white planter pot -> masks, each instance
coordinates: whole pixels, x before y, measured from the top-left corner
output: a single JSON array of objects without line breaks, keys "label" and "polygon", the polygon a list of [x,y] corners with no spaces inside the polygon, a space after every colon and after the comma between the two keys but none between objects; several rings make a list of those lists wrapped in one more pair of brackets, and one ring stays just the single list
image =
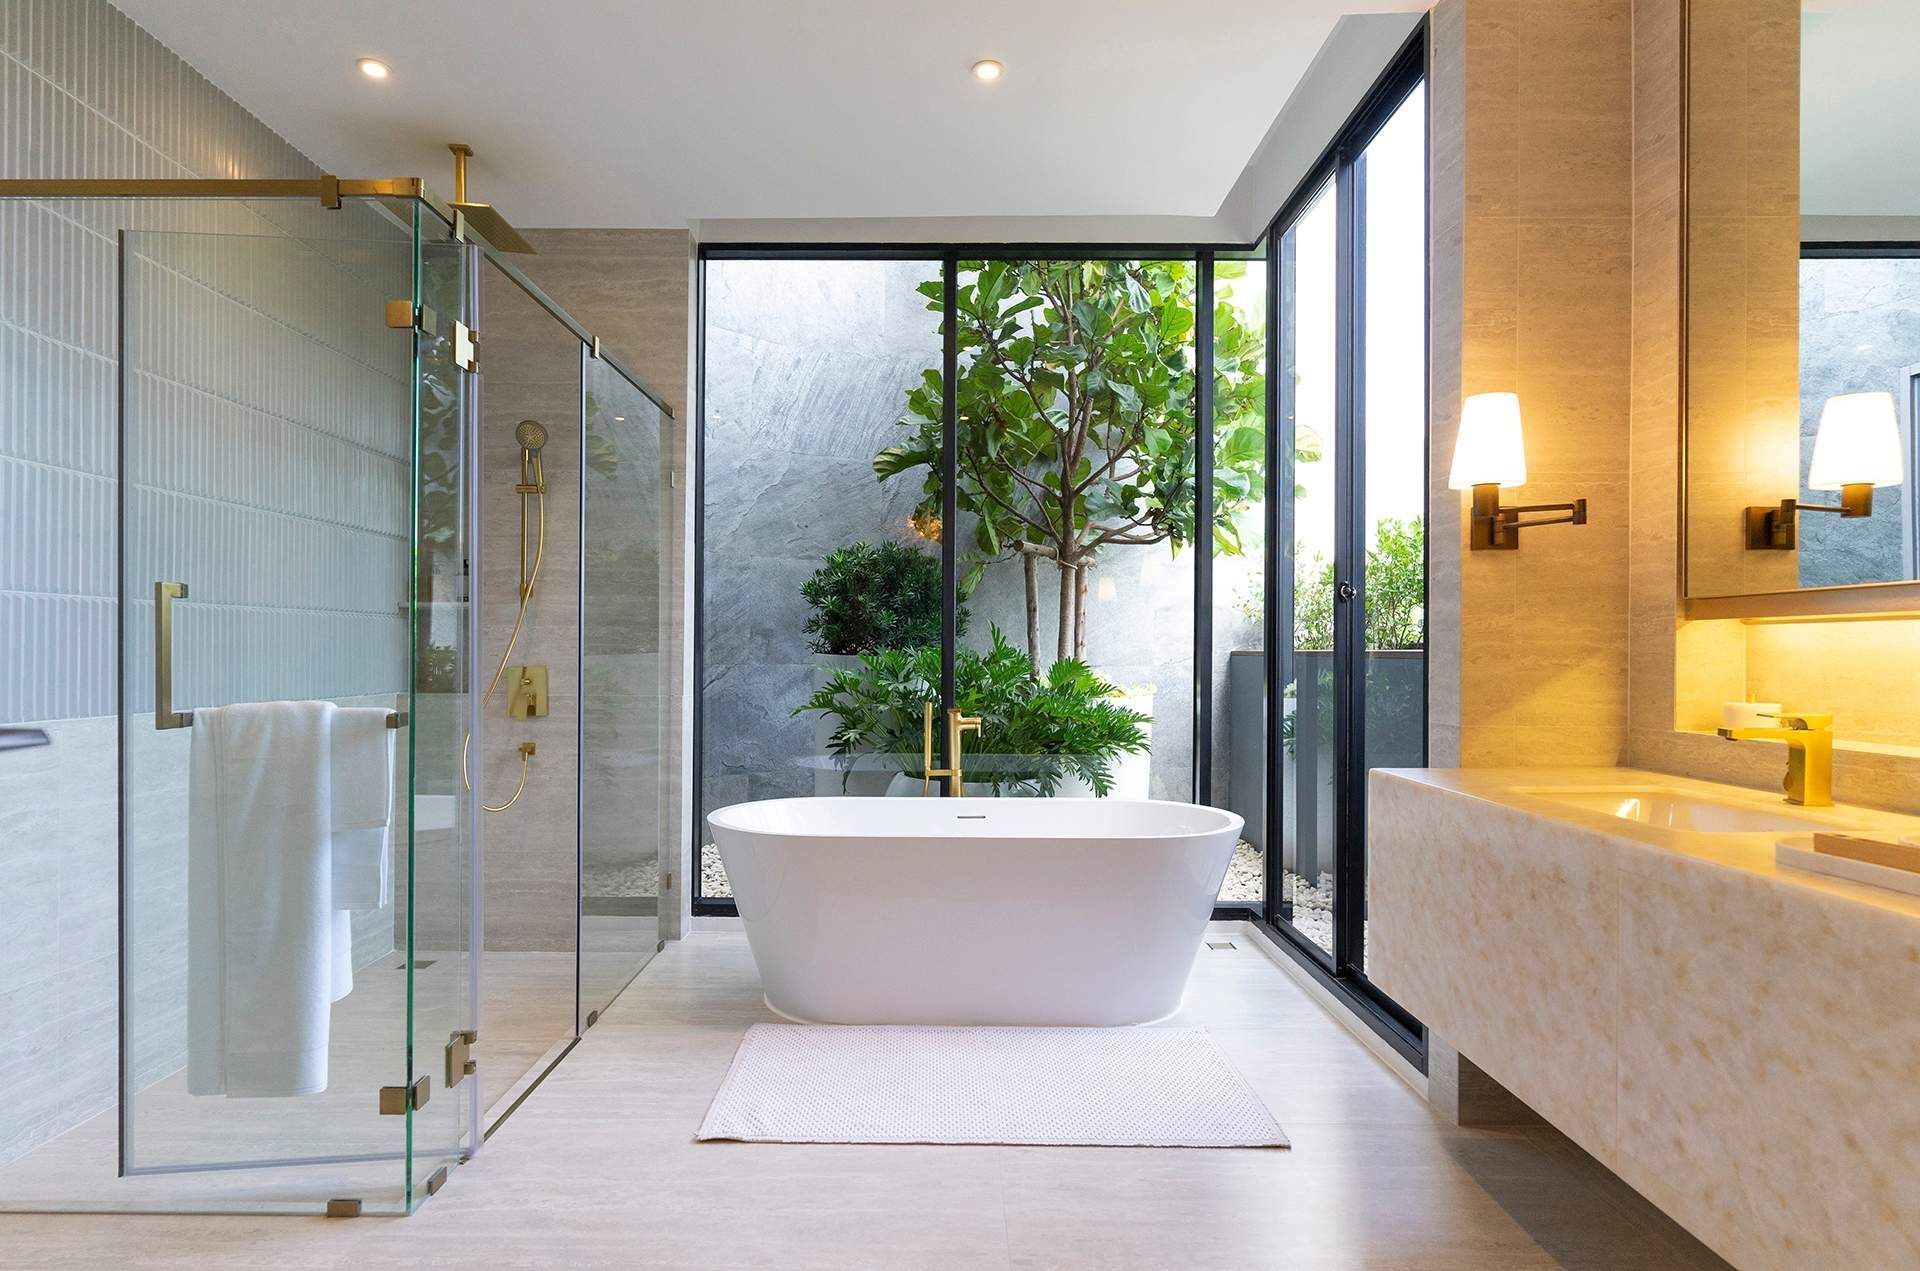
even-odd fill
[{"label": "white planter pot", "polygon": [[1109,797],[1132,800],[1151,799],[1151,758],[1155,693],[1151,685],[1126,690],[1115,699],[1119,705],[1147,716],[1147,721],[1142,727],[1148,746],[1141,752],[1119,756],[1110,766],[1114,778]]}]

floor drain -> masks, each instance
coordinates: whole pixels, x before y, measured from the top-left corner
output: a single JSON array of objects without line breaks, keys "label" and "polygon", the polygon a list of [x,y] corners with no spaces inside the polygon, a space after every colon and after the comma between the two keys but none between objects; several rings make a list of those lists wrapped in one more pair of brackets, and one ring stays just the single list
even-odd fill
[{"label": "floor drain", "polygon": [[[422,969],[434,965],[436,959],[421,959],[411,962],[412,969]],[[404,970],[408,969],[408,963],[403,960],[396,969]]]},{"label": "floor drain", "polygon": [[1230,941],[1222,941],[1220,942],[1208,941],[1207,946],[1210,950],[1221,951],[1236,949],[1236,945]]}]

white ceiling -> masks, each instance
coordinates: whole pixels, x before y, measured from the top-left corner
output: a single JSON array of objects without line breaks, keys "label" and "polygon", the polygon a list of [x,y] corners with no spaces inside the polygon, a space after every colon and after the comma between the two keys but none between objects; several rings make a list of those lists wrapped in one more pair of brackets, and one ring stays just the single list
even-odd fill
[{"label": "white ceiling", "polygon": [[[1427,0],[1214,0],[1183,6],[1152,0],[625,0],[324,0],[114,0],[124,11],[328,171],[347,176],[422,175],[443,193],[450,187],[448,140],[473,144],[472,192],[526,226],[677,226],[707,218],[1213,216],[1342,13],[1421,12]],[[1002,59],[1008,72],[997,85],[976,83],[968,67],[982,56]],[[362,55],[389,62],[393,78],[374,83],[354,69]]]}]

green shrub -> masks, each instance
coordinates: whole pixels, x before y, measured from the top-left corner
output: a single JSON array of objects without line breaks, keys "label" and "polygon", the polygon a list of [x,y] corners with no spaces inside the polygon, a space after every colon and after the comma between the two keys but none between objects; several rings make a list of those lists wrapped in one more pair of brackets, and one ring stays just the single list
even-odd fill
[{"label": "green shrub", "polygon": [[[815,653],[854,655],[895,648],[907,648],[940,641],[941,567],[938,557],[891,541],[876,544],[857,542],[830,553],[802,587],[802,594],[813,612],[803,628]],[[964,633],[968,614],[963,606],[957,614],[960,632]]]},{"label": "green shrub", "polygon": [[[996,793],[1027,792],[1051,796],[1068,773],[1080,777],[1104,798],[1113,786],[1112,762],[1123,755],[1147,751],[1147,716],[1118,704],[1117,690],[1075,659],[1057,660],[1041,678],[1027,653],[1013,646],[995,626],[989,651],[956,650],[955,706],[984,720],[979,735],[966,738],[967,754],[980,756],[978,767],[962,764],[971,782],[990,784]],[[891,649],[862,655],[860,666],[839,671],[794,713],[825,712],[837,720],[828,749],[845,768],[859,752],[902,755],[902,771],[920,777],[924,706],[939,699],[940,651],[936,644],[912,649]]]}]

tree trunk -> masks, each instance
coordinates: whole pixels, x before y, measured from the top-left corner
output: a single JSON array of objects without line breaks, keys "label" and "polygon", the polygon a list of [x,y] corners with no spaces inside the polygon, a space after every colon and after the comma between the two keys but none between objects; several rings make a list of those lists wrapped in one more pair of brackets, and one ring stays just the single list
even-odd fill
[{"label": "tree trunk", "polygon": [[1089,585],[1090,563],[1083,559],[1076,567],[1076,597],[1074,631],[1074,657],[1084,662],[1086,655],[1087,602]]},{"label": "tree trunk", "polygon": [[1056,559],[1059,575],[1059,595],[1056,652],[1056,660],[1063,660],[1071,656],[1071,639],[1074,626],[1074,612],[1076,568],[1069,562]]},{"label": "tree trunk", "polygon": [[1022,552],[1025,590],[1027,651],[1036,664],[1039,654],[1039,612],[1037,562],[1035,555],[1030,552]]}]

